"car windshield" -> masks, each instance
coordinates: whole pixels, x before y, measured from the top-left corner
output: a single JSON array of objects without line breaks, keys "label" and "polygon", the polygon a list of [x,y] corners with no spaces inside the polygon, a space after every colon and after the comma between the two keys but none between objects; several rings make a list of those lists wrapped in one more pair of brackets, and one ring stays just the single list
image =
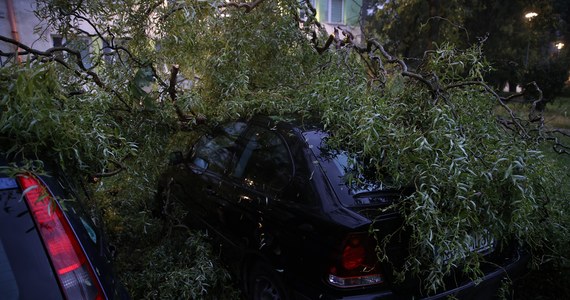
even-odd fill
[{"label": "car windshield", "polygon": [[348,153],[344,151],[335,151],[331,152],[321,151],[320,159],[322,165],[324,164],[330,180],[335,184],[347,189],[350,195],[359,195],[365,193],[374,192],[380,190],[384,190],[385,186],[380,182],[368,179],[366,176],[357,170],[355,158],[350,157]]}]

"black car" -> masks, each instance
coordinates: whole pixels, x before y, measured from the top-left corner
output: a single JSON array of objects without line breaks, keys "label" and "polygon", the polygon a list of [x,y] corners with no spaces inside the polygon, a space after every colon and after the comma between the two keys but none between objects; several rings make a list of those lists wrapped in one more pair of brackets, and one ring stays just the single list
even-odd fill
[{"label": "black car", "polygon": [[52,164],[49,159],[25,159],[0,152],[0,239],[0,299],[129,299],[123,286],[118,283],[111,265],[112,251],[107,244],[102,231],[94,222],[84,205],[89,196],[77,180],[72,180],[62,172],[57,164]]},{"label": "black car", "polygon": [[[404,222],[398,212],[387,210],[380,214],[378,208],[388,206],[406,192],[391,190],[365,180],[356,188],[347,184],[346,174],[351,158],[345,152],[328,150],[324,143],[328,135],[317,126],[311,126],[304,122],[259,116],[247,121],[237,121],[218,127],[200,138],[186,154],[178,152],[172,153],[170,167],[160,179],[157,195],[163,209],[168,209],[168,203],[178,201],[184,204],[193,220],[205,225],[222,246],[221,253],[243,284],[246,294],[251,299],[413,299],[425,297],[431,299],[452,297],[475,299],[492,298],[504,278],[518,272],[524,268],[526,261],[517,249],[509,248],[495,249],[493,239],[481,240],[472,249],[483,254],[489,263],[481,267],[486,275],[476,284],[459,272],[448,278],[446,289],[430,296],[422,290],[421,280],[409,279],[401,282],[394,279],[393,270],[403,265],[408,252],[405,231],[397,231]],[[377,258],[376,241],[369,233],[372,226],[380,237],[400,232],[383,251],[391,263],[380,263]]]}]

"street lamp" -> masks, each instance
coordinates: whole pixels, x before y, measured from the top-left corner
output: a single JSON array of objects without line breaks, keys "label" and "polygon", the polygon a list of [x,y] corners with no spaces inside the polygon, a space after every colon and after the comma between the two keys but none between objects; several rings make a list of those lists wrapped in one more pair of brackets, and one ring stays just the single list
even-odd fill
[{"label": "street lamp", "polygon": [[[523,16],[528,20],[529,24],[529,28],[530,27],[530,23],[532,20],[534,18],[538,16],[538,13],[532,11],[527,13]],[[525,67],[528,67],[529,54],[530,42],[530,37],[528,37],[526,54],[525,63]]]},{"label": "street lamp", "polygon": [[525,14],[525,18],[529,21],[533,20],[531,19],[537,16],[539,15],[535,12],[529,12]]},{"label": "street lamp", "polygon": [[555,48],[557,49],[555,55],[556,53],[556,57],[558,57],[559,56],[562,49],[564,48],[565,44],[561,42],[556,42],[558,43],[554,44]]}]

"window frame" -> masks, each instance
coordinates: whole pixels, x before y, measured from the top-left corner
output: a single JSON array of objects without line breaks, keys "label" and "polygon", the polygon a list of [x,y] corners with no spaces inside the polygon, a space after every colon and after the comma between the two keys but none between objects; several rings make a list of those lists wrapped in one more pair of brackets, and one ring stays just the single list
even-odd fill
[{"label": "window frame", "polygon": [[[286,140],[276,131],[257,124],[250,124],[240,139],[242,144],[241,149],[236,152],[235,160],[230,172],[230,177],[241,184],[262,192],[281,192],[291,183],[295,175],[295,165],[291,150]],[[239,174],[235,174],[243,157],[253,140],[249,138],[254,132],[263,132],[267,134],[275,135],[273,137],[279,140],[279,146],[285,150],[288,167],[287,173],[288,173],[287,180],[277,186],[264,183],[262,184],[256,184],[246,176],[247,171],[247,167],[253,159],[255,149],[253,149],[246,161],[244,163],[243,170]]]},{"label": "window frame", "polygon": [[327,7],[327,22],[331,24],[344,24],[345,22],[345,0],[338,0],[336,1],[340,1],[340,10],[341,8],[340,17],[340,21],[334,21],[332,20],[333,14],[332,15],[333,7],[333,0],[328,0]]},{"label": "window frame", "polygon": [[[221,175],[226,175],[232,172],[235,167],[235,161],[237,156],[241,155],[237,149],[235,148],[242,136],[248,129],[248,125],[244,122],[236,121],[238,122],[230,122],[217,128],[211,133],[202,135],[193,145],[186,159],[186,163],[192,166],[196,166],[195,170],[201,173],[206,172]],[[220,138],[226,138],[231,142],[233,149],[228,149],[230,158],[221,165],[221,169],[219,168],[220,164],[212,164],[210,158],[213,156],[204,157],[198,154],[199,151],[204,148],[209,148],[205,146]],[[227,129],[231,123],[234,126],[242,126],[235,132],[228,132]],[[203,167],[195,163],[197,158],[209,164],[207,166]],[[220,149],[227,148],[227,146],[220,147],[214,151],[209,151],[211,154],[219,151]],[[217,166],[213,170],[212,166]],[[219,145],[218,142],[215,143]]]}]

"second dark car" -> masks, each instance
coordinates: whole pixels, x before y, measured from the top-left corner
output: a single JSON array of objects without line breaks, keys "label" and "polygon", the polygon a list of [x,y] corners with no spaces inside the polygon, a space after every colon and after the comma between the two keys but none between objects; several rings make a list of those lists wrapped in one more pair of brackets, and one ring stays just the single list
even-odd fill
[{"label": "second dark car", "polygon": [[90,196],[78,180],[73,180],[62,171],[60,167],[47,157],[39,158],[33,155],[33,159],[24,159],[19,155],[10,155],[1,151],[5,147],[0,147],[0,222],[0,299],[69,299],[78,300],[129,299],[125,288],[120,284],[112,266],[113,250],[109,245],[101,228],[84,207]]},{"label": "second dark car", "polygon": [[391,263],[379,262],[376,239],[369,234],[372,225],[380,238],[393,233],[404,224],[398,212],[388,210],[380,214],[378,208],[386,207],[398,199],[403,191],[386,189],[379,183],[364,183],[355,188],[346,183],[346,173],[350,158],[345,152],[328,150],[324,143],[328,135],[317,126],[312,126],[293,120],[286,121],[268,117],[256,117],[250,120],[231,122],[201,137],[187,153],[173,152],[170,167],[161,178],[157,194],[162,208],[167,208],[170,201],[178,201],[186,206],[191,218],[205,225],[222,246],[222,254],[242,283],[249,299],[413,299],[423,298],[436,299],[450,297],[484,299],[493,297],[502,280],[524,268],[525,260],[515,247],[496,249],[493,238],[483,239],[472,245],[472,250],[481,253],[489,263],[481,267],[485,274],[477,284],[459,272],[448,278],[446,289],[435,294],[426,294],[419,279],[408,279],[400,283],[393,275],[393,269],[403,265],[408,253],[405,230],[382,250]]}]

